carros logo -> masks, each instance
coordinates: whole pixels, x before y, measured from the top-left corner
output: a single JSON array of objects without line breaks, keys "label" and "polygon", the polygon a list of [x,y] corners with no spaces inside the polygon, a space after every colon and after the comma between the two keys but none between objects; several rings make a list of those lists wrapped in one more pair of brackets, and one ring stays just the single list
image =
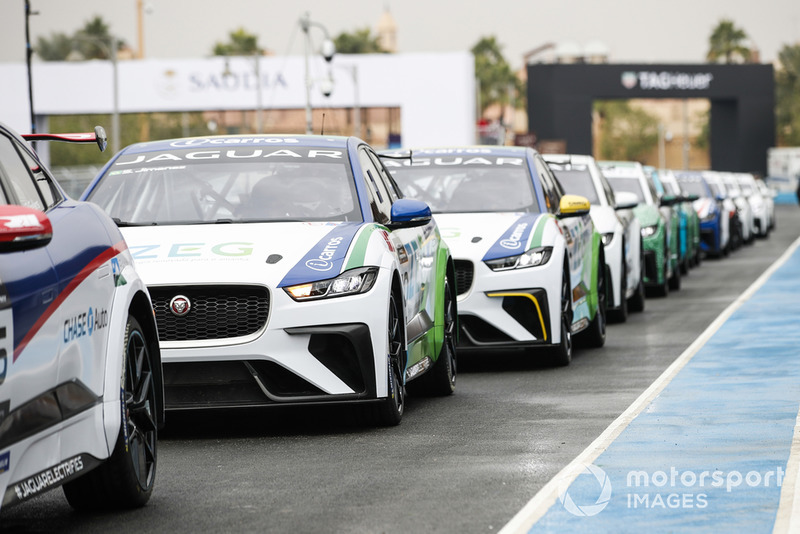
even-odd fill
[{"label": "carros logo", "polygon": [[318,271],[326,271],[330,270],[333,266],[333,262],[324,259],[314,258],[306,261],[305,265],[311,269]]},{"label": "carros logo", "polygon": [[268,137],[245,137],[243,138],[195,138],[173,141],[169,146],[176,147],[190,147],[204,145],[221,145],[250,144],[265,144],[288,143],[299,143],[298,139],[290,138]]},{"label": "carros logo", "polygon": [[307,260],[304,264],[309,268],[318,271],[329,271],[333,266],[332,260],[339,246],[342,242],[344,238],[341,236],[331,238],[320,253],[318,257]]},{"label": "carros logo", "polygon": [[500,246],[512,250],[520,248],[522,246],[521,239],[524,232],[528,225],[528,223],[519,223],[509,237],[510,238],[500,241]]},{"label": "carros logo", "polygon": [[[611,498],[612,488],[610,479],[602,469],[592,464],[579,464],[573,467],[559,482],[558,487],[559,500],[567,511],[573,515],[583,517],[594,516],[601,512],[608,504]],[[573,488],[574,493],[578,494],[578,485],[581,496],[590,495],[598,495],[594,503],[586,503],[579,499],[577,503],[570,494],[569,489]],[[584,479],[589,478],[589,482],[580,480],[585,483],[577,484],[578,480],[582,475]]]}]

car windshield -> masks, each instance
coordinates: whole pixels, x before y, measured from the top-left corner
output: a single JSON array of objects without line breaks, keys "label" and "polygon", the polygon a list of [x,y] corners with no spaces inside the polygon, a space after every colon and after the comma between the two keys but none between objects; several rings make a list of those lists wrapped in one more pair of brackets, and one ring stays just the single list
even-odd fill
[{"label": "car windshield", "polygon": [[697,195],[700,197],[708,197],[709,195],[707,190],[700,181],[696,180],[681,180],[681,186],[690,194]]},{"label": "car windshield", "polygon": [[625,178],[609,176],[605,176],[615,193],[624,192],[629,192],[635,194],[639,203],[644,203],[646,200],[642,189],[640,180],[636,178]]},{"label": "car windshield", "polygon": [[434,213],[495,212],[540,212],[534,194],[532,182],[523,158],[482,155],[478,157],[467,156],[423,158],[414,157],[412,166],[408,160],[383,159],[385,164],[405,196],[426,202]]},{"label": "car windshield", "polygon": [[588,199],[591,204],[596,205],[600,204],[599,197],[589,170],[586,165],[549,163],[549,165],[565,192],[565,193],[579,195]]},{"label": "car windshield", "polygon": [[280,221],[362,221],[346,151],[338,150],[293,147],[292,150],[255,147],[238,147],[222,150],[175,149],[166,151],[124,154],[109,168],[87,199],[99,205],[121,225],[186,224]]}]

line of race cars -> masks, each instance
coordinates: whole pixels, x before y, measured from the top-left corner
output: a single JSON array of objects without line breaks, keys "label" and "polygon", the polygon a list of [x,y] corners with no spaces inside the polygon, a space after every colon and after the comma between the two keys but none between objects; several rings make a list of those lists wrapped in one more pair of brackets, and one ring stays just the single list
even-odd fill
[{"label": "line of race cars", "polygon": [[[114,155],[77,202],[68,198],[22,138],[0,127],[0,363],[0,486],[3,508],[62,485],[70,503],[77,508],[134,507],[146,503],[152,491],[157,463],[157,433],[168,410],[355,403],[366,423],[398,425],[404,413],[406,394],[449,395],[455,390],[458,351],[525,349],[529,357],[547,357],[557,366],[571,363],[574,339],[594,348],[605,344],[607,319],[624,321],[630,311],[644,310],[646,287],[662,294],[679,287],[681,270],[700,263],[700,250],[721,254],[775,224],[749,201],[748,215],[730,206],[709,174],[659,172],[628,162],[596,162],[589,156],[540,154],[530,148],[477,146],[377,152],[361,139],[335,136],[265,135],[183,138],[134,144]],[[695,191],[698,183],[708,189],[708,198]],[[81,140],[103,140],[102,131]],[[725,194],[734,189],[721,176]]]}]

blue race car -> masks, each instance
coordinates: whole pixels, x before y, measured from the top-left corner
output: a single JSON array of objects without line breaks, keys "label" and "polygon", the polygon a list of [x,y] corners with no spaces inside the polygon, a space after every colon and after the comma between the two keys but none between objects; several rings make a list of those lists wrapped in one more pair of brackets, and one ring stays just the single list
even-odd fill
[{"label": "blue race car", "polygon": [[729,217],[723,216],[725,212],[719,199],[715,196],[713,191],[701,172],[690,172],[677,173],[677,179],[683,189],[690,194],[698,197],[693,203],[700,220],[700,248],[706,255],[715,256],[727,255],[729,248]]},{"label": "blue race car", "polygon": [[[69,199],[24,139],[0,123],[0,489],[3,509],[62,485],[69,504],[78,509],[132,508],[147,503],[154,485],[157,460],[157,431],[163,424],[163,398],[159,344],[150,298],[134,267],[127,245],[112,220],[95,205]],[[53,135],[35,134],[27,137],[32,140],[95,141],[105,148],[105,135],[101,128],[92,134]]]}]

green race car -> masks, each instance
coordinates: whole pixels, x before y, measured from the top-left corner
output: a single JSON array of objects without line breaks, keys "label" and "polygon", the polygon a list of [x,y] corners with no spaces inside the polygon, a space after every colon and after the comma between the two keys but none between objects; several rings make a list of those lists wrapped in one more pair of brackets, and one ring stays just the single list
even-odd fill
[{"label": "green race car", "polygon": [[644,279],[646,288],[657,295],[666,296],[671,289],[678,289],[680,284],[680,272],[677,262],[677,220],[672,222],[671,209],[667,210],[674,201],[672,197],[660,198],[653,184],[648,178],[642,165],[636,162],[614,161],[598,161],[599,165],[615,193],[626,191],[636,194],[640,203],[633,211],[640,224],[643,243],[645,268]]}]

